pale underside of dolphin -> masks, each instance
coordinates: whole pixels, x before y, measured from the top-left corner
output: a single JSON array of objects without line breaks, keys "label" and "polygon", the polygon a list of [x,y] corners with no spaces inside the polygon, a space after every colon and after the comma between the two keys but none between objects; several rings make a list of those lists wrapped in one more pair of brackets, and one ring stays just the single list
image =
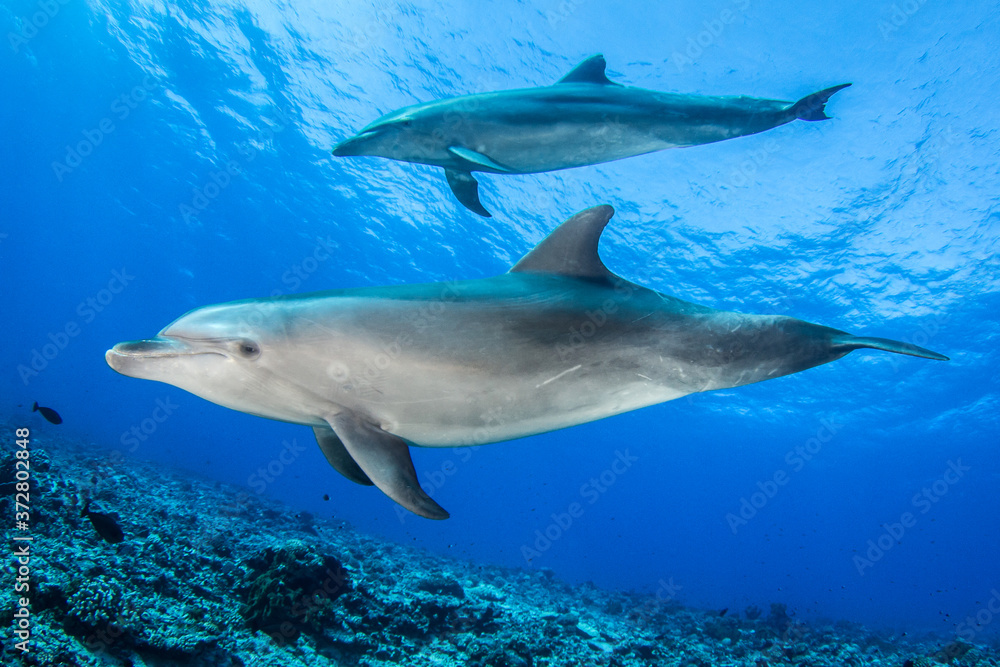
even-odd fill
[{"label": "pale underside of dolphin", "polygon": [[153,339],[121,343],[106,353],[107,363],[120,374],[170,383],[222,406],[268,418],[312,426],[326,459],[347,478],[361,484],[373,484],[404,507],[426,518],[441,519],[449,515],[420,488],[407,446],[450,447],[504,441],[581,424],[699,392],[736,387],[797,372],[840,358],[855,349],[870,348],[942,361],[947,357],[913,345],[886,339],[862,337],[788,317],[725,312],[690,303],[634,284],[609,272],[598,256],[598,240],[614,209],[600,205],[569,218],[503,276],[462,282],[338,290],[235,302],[195,309],[166,327]]},{"label": "pale underside of dolphin", "polygon": [[335,156],[375,156],[442,167],[453,193],[463,205],[482,216],[491,216],[479,200],[478,183],[471,173],[522,174],[552,171],[602,163],[671,148],[705,144],[757,133],[800,119],[809,121],[826,120],[825,105],[832,94],[851,84],[843,84],[822,90],[793,103],[740,96],[724,97],[668,93],[623,86],[607,79],[605,58],[599,54],[584,61],[552,86],[467,95],[406,107],[385,115],[333,149]]}]

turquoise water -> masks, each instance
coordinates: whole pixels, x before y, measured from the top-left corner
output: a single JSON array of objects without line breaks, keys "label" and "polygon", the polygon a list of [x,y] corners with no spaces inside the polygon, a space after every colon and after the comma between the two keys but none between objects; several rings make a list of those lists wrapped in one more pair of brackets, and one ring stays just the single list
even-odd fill
[{"label": "turquoise water", "polygon": [[[8,92],[0,106],[4,137],[0,267],[3,282],[2,409],[15,422],[93,442],[93,446],[184,468],[356,524],[361,530],[473,560],[552,570],[570,580],[651,592],[665,589],[687,604],[720,608],[784,602],[803,618],[836,617],[905,630],[930,629],[970,640],[996,634],[995,614],[983,614],[998,587],[998,330],[998,33],[1000,14],[993,3],[876,3],[708,2],[695,5],[579,2],[498,3],[134,4],[3,2],[0,62]],[[189,309],[218,302],[319,289],[477,278],[500,274],[571,213],[604,202],[618,210],[600,246],[605,261],[617,274],[660,291],[720,309],[789,315],[865,335],[908,340],[952,357],[947,364],[861,351],[830,365],[763,384],[693,397],[564,431],[471,450],[413,450],[417,473],[453,518],[440,524],[401,514],[382,493],[346,482],[327,466],[308,429],[231,412],[174,388],[115,375],[104,363],[104,351],[116,342],[150,336]],[[483,200],[496,217],[483,220],[455,204],[439,169],[372,158],[333,159],[330,148],[379,116],[400,107],[451,95],[550,84],[595,52],[606,55],[612,80],[656,90],[794,100],[825,87],[851,81],[828,105],[831,122],[790,124],[755,136],[560,172],[519,176],[479,175]],[[29,411],[33,400],[58,409],[65,423],[56,428]],[[574,502],[585,510],[569,524],[563,516]],[[631,464],[612,466],[625,449]]]}]

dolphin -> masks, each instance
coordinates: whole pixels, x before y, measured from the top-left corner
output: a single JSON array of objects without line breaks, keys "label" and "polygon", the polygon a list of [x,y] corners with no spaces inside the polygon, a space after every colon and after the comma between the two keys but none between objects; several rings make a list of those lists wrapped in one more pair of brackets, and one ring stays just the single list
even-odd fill
[{"label": "dolphin", "polygon": [[608,270],[598,256],[599,237],[615,210],[606,205],[584,210],[565,221],[502,276],[467,281],[346,289],[239,301],[200,308],[183,315],[151,339],[119,343],[106,353],[107,363],[120,374],[168,383],[228,408],[271,419],[311,426],[329,463],[351,481],[375,486],[408,510],[431,519],[446,519],[449,514],[420,488],[408,446],[453,447],[505,441],[573,426],[700,392],[736,387],[794,373],[838,359],[856,349],[869,348],[941,361],[945,356],[904,342],[859,336],[789,317],[726,312],[687,302],[627,281]]},{"label": "dolphin", "polygon": [[596,54],[579,65],[552,86],[459,96],[406,107],[383,116],[332,149],[335,156],[375,156],[442,167],[455,197],[466,207],[485,218],[491,216],[479,199],[478,184],[471,172],[518,174],[544,172],[602,163],[670,148],[705,144],[761,132],[799,119],[813,121],[828,119],[824,105],[834,93],[852,84],[843,84],[819,91],[794,103],[759,98],[705,96],[658,92],[617,84],[607,79],[605,57]]}]

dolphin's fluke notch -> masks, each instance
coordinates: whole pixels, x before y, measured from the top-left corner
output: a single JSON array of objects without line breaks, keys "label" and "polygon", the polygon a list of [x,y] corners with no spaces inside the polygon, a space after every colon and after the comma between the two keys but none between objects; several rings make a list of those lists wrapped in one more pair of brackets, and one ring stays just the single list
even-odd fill
[{"label": "dolphin's fluke notch", "polygon": [[479,184],[470,172],[447,169],[445,171],[447,181],[454,195],[465,207],[483,217],[492,217],[491,213],[481,204],[479,197]]},{"label": "dolphin's fluke notch", "polygon": [[825,110],[825,105],[832,95],[841,90],[852,85],[851,83],[846,83],[819,91],[803,98],[791,106],[789,111],[795,118],[808,121],[816,121],[830,119],[830,116],[826,115]]},{"label": "dolphin's fluke notch", "polygon": [[847,352],[857,349],[867,348],[941,361],[949,361],[948,357],[912,344],[885,338],[852,336],[847,334],[834,338],[833,342],[833,349]]},{"label": "dolphin's fluke notch", "polygon": [[424,492],[419,483],[406,442],[350,412],[342,412],[329,418],[328,422],[350,456],[370,480],[385,494],[410,511],[425,518],[441,520],[449,518],[450,514]]}]

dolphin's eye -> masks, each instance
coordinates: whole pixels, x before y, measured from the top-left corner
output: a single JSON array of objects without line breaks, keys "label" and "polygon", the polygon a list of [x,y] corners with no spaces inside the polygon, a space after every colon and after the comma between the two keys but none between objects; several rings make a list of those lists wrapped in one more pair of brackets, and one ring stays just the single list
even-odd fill
[{"label": "dolphin's eye", "polygon": [[411,127],[413,123],[413,121],[409,119],[404,119],[406,120],[402,120],[400,124],[404,127]]},{"label": "dolphin's eye", "polygon": [[247,340],[242,341],[239,341],[238,346],[239,353],[245,358],[252,359],[260,355],[260,347],[254,342]]}]

